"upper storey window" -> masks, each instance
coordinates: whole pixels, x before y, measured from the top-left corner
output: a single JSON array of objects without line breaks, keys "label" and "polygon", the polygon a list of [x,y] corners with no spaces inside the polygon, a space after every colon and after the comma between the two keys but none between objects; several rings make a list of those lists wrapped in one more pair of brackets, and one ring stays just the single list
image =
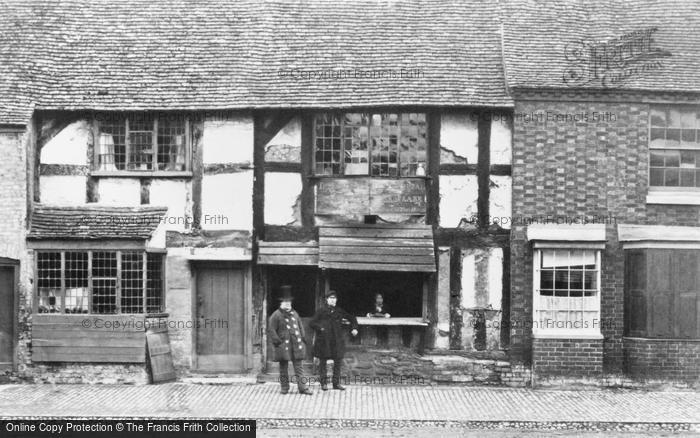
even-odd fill
[{"label": "upper storey window", "polygon": [[155,115],[144,113],[143,114],[111,115],[97,122],[98,140],[96,150],[96,171],[149,171],[153,172],[164,171],[189,171],[188,159],[190,146],[188,119],[183,116],[177,115]]},{"label": "upper storey window", "polygon": [[323,176],[364,175],[378,177],[406,177],[425,176],[427,167],[427,130],[426,115],[422,113],[323,113],[316,116],[314,122],[314,142],[315,146],[314,169],[316,175]]},{"label": "upper storey window", "polygon": [[650,123],[650,164],[649,185],[653,188],[673,188],[668,190],[699,190],[700,186],[700,108],[688,106],[671,105],[673,106],[656,106],[651,108]]}]

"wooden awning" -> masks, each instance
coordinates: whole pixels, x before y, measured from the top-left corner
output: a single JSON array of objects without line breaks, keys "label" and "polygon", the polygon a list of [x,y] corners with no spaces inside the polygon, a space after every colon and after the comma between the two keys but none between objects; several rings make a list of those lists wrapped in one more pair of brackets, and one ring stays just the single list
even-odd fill
[{"label": "wooden awning", "polygon": [[432,227],[423,225],[358,225],[356,226],[325,226],[319,228],[319,267],[333,269],[380,271],[436,272],[436,268]]},{"label": "wooden awning", "polygon": [[318,266],[319,260],[319,251],[317,241],[303,242],[271,242],[259,241],[259,249],[257,263],[264,265],[291,265],[293,266],[306,265]]}]

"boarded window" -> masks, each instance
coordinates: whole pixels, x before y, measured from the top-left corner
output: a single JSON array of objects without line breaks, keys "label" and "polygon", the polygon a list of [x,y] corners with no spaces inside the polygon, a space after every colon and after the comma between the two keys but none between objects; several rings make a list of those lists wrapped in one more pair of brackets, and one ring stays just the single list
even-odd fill
[{"label": "boarded window", "polygon": [[314,134],[315,153],[314,158],[314,167],[316,175],[367,175],[379,177],[400,177],[425,176],[427,161],[427,130],[426,115],[422,113],[352,113],[336,114],[324,113],[316,116]]},{"label": "boarded window", "polygon": [[649,186],[654,187],[674,187],[681,189],[700,188],[700,110],[696,107],[675,105],[677,106],[656,106],[651,109],[650,118],[650,165]]},{"label": "boarded window", "polygon": [[103,171],[183,171],[188,170],[187,158],[189,145],[188,132],[188,121],[184,116],[163,114],[157,116],[147,113],[125,115],[113,114],[98,122],[98,151],[96,155],[96,169]]},{"label": "boarded window", "polygon": [[163,279],[162,256],[141,251],[58,251],[58,252],[37,252],[37,313],[85,313],[106,314],[129,313],[158,313],[163,311]]},{"label": "boarded window", "polygon": [[673,338],[677,339],[700,338],[700,278],[700,250],[649,249],[626,250],[625,265],[625,335],[655,338]]}]

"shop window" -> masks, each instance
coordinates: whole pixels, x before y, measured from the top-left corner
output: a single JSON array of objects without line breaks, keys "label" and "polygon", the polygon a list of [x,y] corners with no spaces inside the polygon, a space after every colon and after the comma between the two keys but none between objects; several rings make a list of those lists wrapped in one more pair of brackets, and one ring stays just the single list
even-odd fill
[{"label": "shop window", "polygon": [[650,137],[649,184],[650,188],[673,190],[700,191],[700,108],[688,106],[658,106],[652,107],[650,115]]},{"label": "shop window", "polygon": [[45,252],[37,252],[37,292],[38,296],[37,313],[89,313],[102,314],[131,313],[157,313],[163,311],[163,280],[162,255],[136,251],[73,251]]},{"label": "shop window", "polygon": [[356,316],[363,316],[372,311],[376,293],[382,293],[386,309],[392,317],[423,317],[423,286],[424,274],[413,272],[388,272],[341,270],[332,270],[330,274],[330,288],[338,292],[338,306]]},{"label": "shop window", "polygon": [[533,302],[534,314],[534,333],[544,334],[600,332],[600,251],[579,249],[536,249],[534,256],[535,269],[534,276],[534,298]]},{"label": "shop window", "polygon": [[187,161],[189,146],[188,121],[184,116],[174,115],[162,115],[156,116],[146,113],[134,115],[109,115],[98,122],[98,140],[96,158],[96,171],[185,171],[189,169]]},{"label": "shop window", "polygon": [[700,291],[698,287],[700,278],[700,250],[668,249],[634,249],[625,251],[625,335],[637,337],[675,339],[700,339]]},{"label": "shop window", "polygon": [[427,165],[427,130],[426,115],[422,113],[323,113],[315,116],[314,137],[315,153],[314,164],[315,174],[322,176],[363,175],[378,177],[406,177],[425,176]]}]

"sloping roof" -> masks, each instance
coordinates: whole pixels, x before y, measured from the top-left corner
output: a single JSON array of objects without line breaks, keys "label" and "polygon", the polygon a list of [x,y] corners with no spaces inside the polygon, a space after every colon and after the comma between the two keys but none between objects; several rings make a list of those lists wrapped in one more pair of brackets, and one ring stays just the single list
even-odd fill
[{"label": "sloping roof", "polygon": [[147,240],[151,238],[167,212],[167,208],[161,207],[141,207],[137,208],[123,207],[64,207],[44,206],[40,205],[35,208],[31,217],[30,230],[27,236],[27,240],[106,240],[110,239],[123,240]]},{"label": "sloping roof", "polygon": [[[349,2],[314,0],[294,2],[281,1],[179,0],[122,0],[115,2],[85,0],[39,1],[0,0],[0,6],[25,25],[24,45],[10,53],[25,76],[33,74],[43,88],[36,96],[37,109],[206,109],[276,107],[342,107],[368,105],[474,105],[501,106],[513,104],[505,93],[500,57],[500,37],[495,4],[472,0],[438,2],[361,0]],[[407,77],[355,78],[356,71],[377,75],[379,70],[389,70]],[[332,70],[344,70],[345,78],[327,77]],[[311,71],[325,73],[326,77],[302,78]]]},{"label": "sloping roof", "polygon": [[347,227],[339,226],[327,226],[319,227],[319,268],[372,271],[395,271],[436,272],[434,241],[432,227],[424,225],[356,225]]},{"label": "sloping roof", "polygon": [[[536,88],[609,88],[626,90],[681,91],[700,92],[700,2],[693,0],[634,0],[615,2],[601,0],[581,1],[537,0],[510,0],[504,2],[503,15],[505,33],[504,42],[509,87]],[[606,85],[602,84],[600,79],[589,81],[591,44],[598,47],[636,31],[657,28],[652,34],[652,48],[670,52],[671,56],[658,58],[663,67],[635,72],[634,68],[646,62],[627,65],[631,74],[619,83],[614,82],[615,69],[609,70]],[[564,77],[571,71],[584,75],[583,80],[571,80],[565,84]],[[584,50],[579,55],[573,51],[578,47]]]},{"label": "sloping roof", "polygon": [[[15,123],[29,117],[33,103],[37,109],[147,110],[170,109],[221,109],[283,107],[343,107],[392,105],[513,106],[506,86],[528,88],[570,88],[562,79],[571,66],[564,53],[578,41],[597,44],[644,28],[659,27],[654,34],[655,46],[672,54],[663,60],[663,68],[633,75],[614,87],[621,89],[700,92],[700,2],[689,0],[632,0],[623,2],[566,0],[503,0],[495,3],[476,0],[357,0],[353,1],[303,0],[293,2],[281,0],[122,0],[113,2],[86,0],[0,0],[0,123]],[[573,86],[600,88],[599,82]],[[385,77],[356,77],[354,72]]]}]

